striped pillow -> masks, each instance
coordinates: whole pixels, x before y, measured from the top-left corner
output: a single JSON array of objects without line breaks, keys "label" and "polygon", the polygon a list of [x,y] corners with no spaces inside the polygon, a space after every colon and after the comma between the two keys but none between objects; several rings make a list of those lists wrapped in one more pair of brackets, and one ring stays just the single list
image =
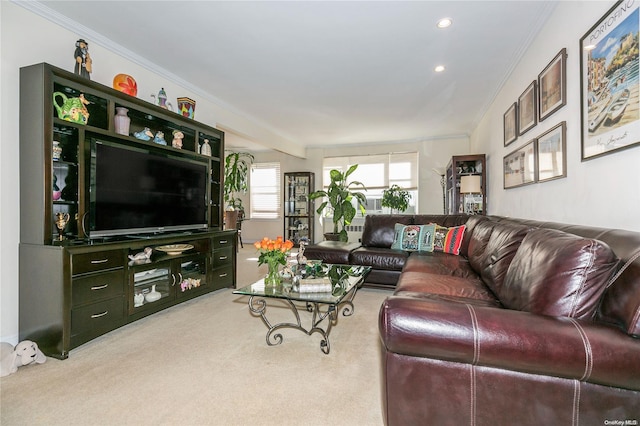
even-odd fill
[{"label": "striped pillow", "polygon": [[466,226],[464,225],[449,228],[436,225],[434,247],[434,251],[439,251],[456,255],[459,255],[464,233]]}]

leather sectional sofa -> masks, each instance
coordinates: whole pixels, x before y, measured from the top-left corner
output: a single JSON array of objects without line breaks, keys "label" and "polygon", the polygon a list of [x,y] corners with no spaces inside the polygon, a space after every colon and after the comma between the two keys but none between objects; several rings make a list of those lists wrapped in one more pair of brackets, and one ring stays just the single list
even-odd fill
[{"label": "leather sectional sofa", "polygon": [[[448,424],[490,425],[529,425],[552,424],[585,425],[639,424],[640,420],[640,233],[628,231],[488,216],[367,216],[361,244],[321,244],[307,248],[306,257],[373,266],[366,285],[394,289],[382,306],[379,317],[382,357],[382,395],[384,420],[387,425]],[[448,226],[466,225],[459,255],[436,252],[406,252],[391,249],[396,221],[407,224],[433,222]]]}]

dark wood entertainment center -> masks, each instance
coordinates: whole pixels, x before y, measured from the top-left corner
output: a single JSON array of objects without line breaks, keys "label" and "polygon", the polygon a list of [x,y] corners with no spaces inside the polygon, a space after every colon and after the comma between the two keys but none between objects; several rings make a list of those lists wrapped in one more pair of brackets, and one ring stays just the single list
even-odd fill
[{"label": "dark wood entertainment center", "polygon": [[[70,350],[116,328],[182,302],[225,287],[236,287],[236,230],[222,230],[223,199],[224,133],[194,120],[47,64],[38,64],[20,69],[20,181],[19,338],[35,341],[46,355],[62,359],[67,358]],[[92,239],[87,227],[95,196],[90,190],[93,170],[91,141],[97,138],[153,155],[168,156],[207,167],[205,206],[207,223],[198,229],[179,229],[151,234],[103,236]],[[54,92],[59,99],[85,97],[89,117],[86,125],[61,119],[54,104]],[[114,123],[117,107],[127,108],[131,130],[126,134],[116,134]],[[145,129],[164,132],[167,146],[131,136]],[[56,214],[69,218],[61,241],[55,222]],[[181,149],[171,147],[172,131],[180,131],[184,136]],[[143,251],[152,248],[151,258],[134,261],[129,258]],[[176,254],[161,250],[168,246],[182,245]],[[199,154],[200,146],[210,145],[211,155]]]}]

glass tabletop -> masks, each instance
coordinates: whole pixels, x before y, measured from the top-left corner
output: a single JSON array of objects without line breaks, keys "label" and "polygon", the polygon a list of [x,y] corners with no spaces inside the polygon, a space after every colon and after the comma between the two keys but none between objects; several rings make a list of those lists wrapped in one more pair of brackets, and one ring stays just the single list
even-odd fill
[{"label": "glass tabletop", "polygon": [[[234,290],[234,294],[253,296],[268,297],[316,303],[339,304],[344,298],[348,294],[357,286],[364,282],[365,277],[371,270],[370,266],[327,264],[322,264],[320,269],[316,274],[316,279],[319,283],[323,282],[323,278],[329,278],[331,287],[331,291],[321,292],[302,292],[297,289],[295,289],[291,280],[284,280],[280,286],[274,287],[265,287],[264,280],[262,279],[250,285]],[[305,283],[313,282],[313,278]]]}]

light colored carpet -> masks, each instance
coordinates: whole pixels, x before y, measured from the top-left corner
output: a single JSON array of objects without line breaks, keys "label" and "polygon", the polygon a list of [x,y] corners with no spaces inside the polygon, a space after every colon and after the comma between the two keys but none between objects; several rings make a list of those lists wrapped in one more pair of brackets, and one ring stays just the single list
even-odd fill
[{"label": "light colored carpet", "polygon": [[[331,352],[327,356],[320,351],[320,335],[309,336],[296,330],[283,329],[284,342],[277,346],[267,346],[265,339],[267,330],[260,318],[249,313],[247,297],[232,294],[232,290],[225,289],[176,306],[121,328],[71,351],[69,359],[64,361],[48,358],[45,364],[21,367],[16,374],[0,379],[0,422],[3,426],[20,425],[250,425],[382,425],[380,389],[380,343],[377,330],[377,318],[380,305],[390,292],[362,288],[356,295],[354,316],[340,318],[330,334]],[[244,248],[238,257],[239,286],[254,282],[264,271],[256,267],[253,248]],[[293,322],[293,315],[279,301],[269,301],[267,315],[273,324],[281,318]],[[307,328],[311,316],[305,312],[300,315]]]}]

